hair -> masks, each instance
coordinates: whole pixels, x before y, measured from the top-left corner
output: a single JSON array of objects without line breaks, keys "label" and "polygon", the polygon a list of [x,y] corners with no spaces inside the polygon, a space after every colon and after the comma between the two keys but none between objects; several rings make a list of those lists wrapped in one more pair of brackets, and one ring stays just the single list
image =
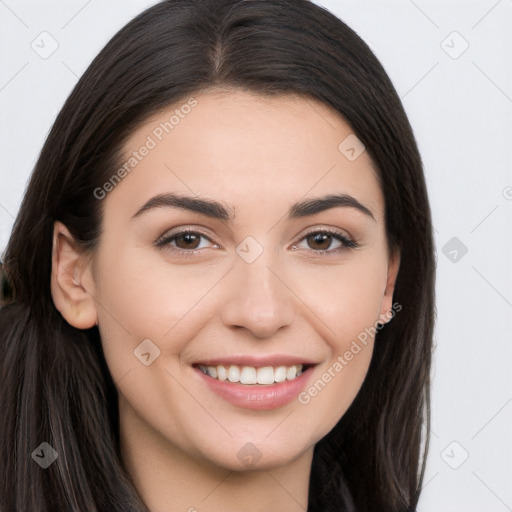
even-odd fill
[{"label": "hair", "polygon": [[[309,488],[308,512],[351,511],[414,511],[420,495],[428,449],[430,421],[430,376],[435,314],[434,296],[435,254],[430,211],[422,162],[412,130],[397,93],[381,64],[361,38],[331,12],[306,0],[165,0],[146,10],[121,29],[99,53],[74,88],[57,117],[33,170],[5,253],[4,268],[14,300],[0,308],[0,337],[2,350],[0,404],[0,512],[40,512],[53,510],[131,512],[148,511],[120,459],[117,392],[104,358],[98,328],[79,330],[69,325],[55,308],[50,289],[53,223],[61,220],[84,251],[93,251],[101,234],[102,204],[92,192],[106,182],[120,166],[123,144],[143,121],[186,98],[218,86],[273,96],[292,94],[322,102],[339,114],[361,141],[374,164],[385,201],[385,227],[389,248],[400,251],[401,261],[393,298],[402,308],[392,321],[378,330],[369,370],[356,398],[334,428],[315,445]],[[30,456],[42,442],[48,442],[59,454],[55,462],[44,471]]]}]

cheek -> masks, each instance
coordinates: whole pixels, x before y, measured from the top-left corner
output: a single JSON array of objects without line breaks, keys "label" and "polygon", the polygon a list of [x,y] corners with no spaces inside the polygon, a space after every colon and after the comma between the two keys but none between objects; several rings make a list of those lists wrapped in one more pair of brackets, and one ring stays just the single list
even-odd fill
[{"label": "cheek", "polygon": [[302,279],[304,297],[307,289],[308,304],[318,316],[317,324],[323,333],[323,339],[330,347],[330,358],[317,369],[315,377],[298,398],[299,403],[310,413],[303,415],[304,427],[314,433],[311,442],[316,442],[329,432],[348,409],[359,391],[368,371],[373,351],[374,339],[387,277],[387,263],[385,258],[376,257],[361,259],[349,266],[332,269],[320,279]]},{"label": "cheek", "polygon": [[180,353],[187,341],[191,339],[211,312],[211,301],[215,295],[213,288],[229,268],[171,264],[164,258],[153,258],[146,249],[111,245],[104,247],[98,258],[96,297],[98,309],[98,320],[106,358],[113,366],[112,373],[121,374],[134,364],[134,351],[144,339],[149,339],[166,355],[172,356]]},{"label": "cheek", "polygon": [[347,341],[355,338],[364,329],[375,325],[378,320],[387,278],[387,263],[385,257],[370,252],[364,255],[358,255],[345,265],[328,266],[301,272],[300,280],[297,280],[297,293],[318,316],[319,320],[326,324],[323,331],[333,350],[340,352],[346,350]]}]

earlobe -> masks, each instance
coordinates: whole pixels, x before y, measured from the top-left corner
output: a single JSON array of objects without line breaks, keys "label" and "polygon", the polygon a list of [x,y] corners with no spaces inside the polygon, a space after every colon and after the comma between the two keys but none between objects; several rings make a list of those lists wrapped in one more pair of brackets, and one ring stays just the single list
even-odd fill
[{"label": "earlobe", "polygon": [[52,297],[56,308],[70,325],[79,329],[88,329],[97,324],[97,313],[95,303],[89,289],[92,285],[90,269],[90,264],[85,255],[78,247],[66,226],[57,220],[54,224],[52,257],[51,290]]},{"label": "earlobe", "polygon": [[383,297],[381,304],[381,308],[378,322],[381,324],[386,324],[393,318],[394,314],[392,309],[393,305],[393,295],[400,265],[400,255],[399,251],[395,251],[390,258],[388,264],[387,279]]}]

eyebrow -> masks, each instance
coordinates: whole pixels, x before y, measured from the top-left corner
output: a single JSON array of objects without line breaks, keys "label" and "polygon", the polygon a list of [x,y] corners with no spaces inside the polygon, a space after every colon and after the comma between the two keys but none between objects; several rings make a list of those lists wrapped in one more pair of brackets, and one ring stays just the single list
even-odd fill
[{"label": "eyebrow", "polygon": [[[151,198],[133,215],[132,219],[136,218],[149,211],[160,208],[175,208],[195,212],[214,219],[229,221],[235,220],[234,210],[217,201],[214,200],[172,193],[166,193],[157,195]],[[332,194],[321,197],[311,198],[297,202],[289,209],[288,218],[292,219],[304,217],[316,214],[326,210],[338,207],[350,208],[358,210],[375,221],[376,219],[369,209],[352,196],[345,194]]]}]

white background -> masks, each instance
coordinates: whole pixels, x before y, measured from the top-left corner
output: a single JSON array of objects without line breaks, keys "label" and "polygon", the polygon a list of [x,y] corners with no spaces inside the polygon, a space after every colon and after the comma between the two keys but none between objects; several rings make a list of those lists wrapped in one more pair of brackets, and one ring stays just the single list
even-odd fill
[{"label": "white background", "polygon": [[[438,255],[436,352],[433,376],[432,436],[426,475],[418,512],[512,512],[512,339],[512,221],[512,0],[434,1],[419,0],[369,1],[317,0],[351,26],[370,45],[387,70],[406,108],[422,154],[433,213]],[[136,14],[156,2],[145,0],[80,0],[54,1],[0,0],[0,255],[5,247],[30,173],[52,123],[79,76],[112,35]],[[48,49],[58,44],[56,51],[44,60],[31,46]]]}]

